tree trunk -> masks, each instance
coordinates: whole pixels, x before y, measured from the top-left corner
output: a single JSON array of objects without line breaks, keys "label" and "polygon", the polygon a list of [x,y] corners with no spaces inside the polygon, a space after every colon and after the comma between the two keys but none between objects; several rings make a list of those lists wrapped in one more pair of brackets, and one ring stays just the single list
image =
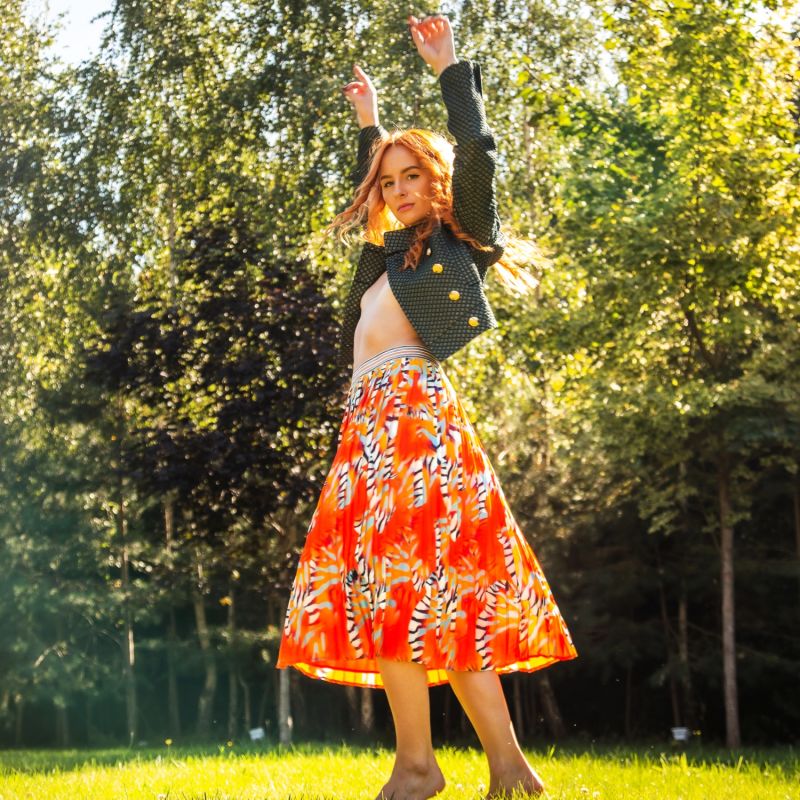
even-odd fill
[{"label": "tree trunk", "polygon": [[302,690],[300,683],[300,675],[302,674],[295,670],[290,670],[290,689],[292,700],[292,717],[294,726],[299,732],[303,732],[307,730],[309,722],[309,711],[305,694]]},{"label": "tree trunk", "polygon": [[529,679],[525,680],[525,687],[527,718],[530,722],[529,727],[531,736],[539,734],[539,723],[537,701],[536,684]]},{"label": "tree trunk", "polygon": [[450,741],[452,725],[451,724],[452,704],[453,692],[451,687],[448,687],[443,699],[443,734],[446,741]]},{"label": "tree trunk", "polygon": [[[294,722],[292,715],[291,690],[290,681],[292,668],[276,669],[277,676],[277,716],[278,738],[279,743],[283,745],[291,745]],[[300,528],[298,524],[298,516],[293,509],[286,509],[283,515],[275,520],[276,528],[285,539],[285,545],[286,552],[293,552],[300,533]],[[272,591],[269,596],[270,603],[268,610],[270,616],[277,610],[279,629],[283,626],[288,608],[288,598],[281,598],[279,602],[273,604],[274,597]],[[279,581],[282,586],[290,585],[294,570],[285,563],[279,574]]]},{"label": "tree trunk", "polygon": [[124,638],[122,645],[124,679],[126,690],[126,715],[128,742],[128,746],[132,747],[135,743],[137,738],[137,721],[138,715],[135,679],[135,651],[132,604],[130,597],[130,581],[129,554],[127,540],[127,518],[125,513],[123,479],[120,472],[118,484],[118,491],[117,530],[121,546],[121,580],[123,595]]},{"label": "tree trunk", "polygon": [[293,721],[291,716],[289,676],[289,667],[284,669],[276,670],[278,674],[278,684],[279,688],[278,697],[278,711],[279,743],[282,745],[290,745],[292,742],[292,735]]},{"label": "tree trunk", "polygon": [[181,723],[177,676],[177,647],[178,643],[176,619],[174,607],[170,606],[168,613],[167,669],[168,693],[168,715],[170,730],[170,737],[174,738],[181,736]]},{"label": "tree trunk", "polygon": [[238,719],[239,715],[238,702],[238,681],[237,668],[235,664],[231,663],[229,674],[229,703],[228,726],[228,739],[234,742],[238,734]]},{"label": "tree trunk", "polygon": [[55,709],[57,741],[60,748],[65,749],[69,746],[69,725],[67,709],[59,704],[55,704]]},{"label": "tree trunk", "polygon": [[345,695],[347,711],[347,719],[351,731],[359,735],[371,733],[374,729],[374,713],[373,690],[366,687],[357,687],[345,684]]},{"label": "tree trunk", "polygon": [[674,661],[671,643],[672,635],[669,619],[666,596],[663,581],[659,580],[659,590],[660,610],[662,625],[669,686],[669,690],[672,713],[673,726],[677,727],[682,725],[682,718],[677,685],[673,667]]},{"label": "tree trunk", "polygon": [[357,693],[357,687],[350,685],[344,685],[344,694],[346,703],[347,715],[347,722],[351,733],[356,733],[360,727],[360,718],[359,703]]},{"label": "tree trunk", "polygon": [[195,551],[196,560],[197,580],[193,583],[192,596],[198,637],[203,657],[205,672],[204,684],[198,702],[197,725],[197,734],[202,739],[207,739],[210,734],[211,721],[217,684],[217,666],[207,622],[203,591],[205,582],[203,569],[199,552]]},{"label": "tree trunk", "polygon": [[680,669],[680,680],[682,688],[683,700],[684,724],[692,728],[697,724],[694,711],[694,703],[689,656],[688,631],[688,600],[685,587],[682,581],[680,589],[678,612],[678,646]]},{"label": "tree trunk", "polygon": [[25,701],[23,695],[16,693],[14,696],[15,716],[14,733],[14,745],[18,748],[22,746],[22,738]]},{"label": "tree trunk", "polygon": [[228,715],[228,740],[234,740],[237,734],[238,712],[238,672],[235,653],[236,624],[235,615],[235,600],[233,580],[229,580],[228,595],[229,599],[227,624],[228,632],[229,661],[228,682],[229,692]]},{"label": "tree trunk", "polygon": [[[69,724],[67,712],[67,698],[63,697],[54,700],[54,713],[56,725],[56,739],[58,746],[63,749],[68,748],[69,738]],[[58,641],[66,644],[64,630],[64,619],[63,615],[58,615],[56,623],[56,633]]]},{"label": "tree trunk", "polygon": [[[170,597],[168,613],[167,648],[166,647],[167,661],[168,714],[170,738],[177,739],[181,734],[181,726],[178,687],[177,680],[177,648],[178,642],[175,610]],[[164,499],[165,536],[168,562],[168,569],[170,576],[172,573],[172,552],[174,537],[174,499],[170,496]]]},{"label": "tree trunk", "polygon": [[[684,559],[681,563],[681,576],[679,584],[678,611],[678,642],[679,680],[681,685],[683,702],[683,724],[691,728],[696,727],[695,707],[692,686],[689,653],[688,614],[688,599],[684,577],[686,567]],[[682,492],[680,502],[683,536],[687,541],[693,534],[686,493]],[[682,485],[686,484],[688,469],[686,462],[681,460],[680,467],[680,478]]]},{"label": "tree trunk", "polygon": [[562,738],[565,734],[565,729],[563,721],[553,689],[548,677],[545,673],[539,676],[538,685],[541,703],[546,723],[552,737],[556,739]]},{"label": "tree trunk", "polygon": [[[175,610],[171,598],[168,613],[167,661],[168,706],[168,715],[171,738],[179,737],[181,733],[180,705],[177,678],[177,655],[178,641]],[[170,151],[165,189],[168,221],[167,235],[168,255],[168,301],[171,307],[175,305],[177,292],[177,281],[175,253],[175,241],[176,235],[173,163]],[[168,569],[172,574],[172,550],[175,537],[174,514],[175,496],[170,492],[164,499],[165,536],[168,560]],[[171,136],[167,136],[168,143],[174,141]]]},{"label": "tree trunk", "polygon": [[521,682],[523,679],[523,673],[518,673],[512,676],[512,690],[514,714],[514,725],[517,741],[522,742],[525,737],[525,728],[523,706],[522,689]]},{"label": "tree trunk", "polygon": [[633,684],[632,677],[632,665],[628,664],[626,668],[625,691],[624,730],[626,739],[631,739],[633,734],[632,727]]},{"label": "tree trunk", "polygon": [[368,734],[374,732],[374,689],[366,687],[360,687],[361,700],[360,707],[361,712],[360,717],[361,731]]},{"label": "tree trunk", "polygon": [[86,745],[90,747],[92,746],[95,740],[94,720],[92,710],[93,701],[91,692],[87,691],[84,695],[84,709],[86,732]]},{"label": "tree trunk", "polygon": [[251,692],[249,683],[242,679],[241,675],[237,672],[237,676],[242,689],[244,725],[245,733],[252,729],[251,704]]},{"label": "tree trunk", "polygon": [[8,689],[4,689],[0,698],[0,721],[2,721],[3,733],[7,732],[9,729],[9,723],[10,717],[9,713],[10,709],[11,694]]},{"label": "tree trunk", "polygon": [[267,711],[268,697],[270,693],[270,688],[274,688],[274,706],[277,708],[279,700],[278,694],[279,690],[277,676],[277,670],[273,670],[270,676],[263,683],[259,698],[258,706],[255,718],[255,726],[263,725],[265,730],[269,731],[271,722],[266,715]]},{"label": "tree trunk", "polygon": [[[793,499],[794,521],[796,556],[799,566],[800,564],[800,480],[796,479],[794,484]],[[798,592],[800,596],[800,574],[798,577]]]},{"label": "tree trunk", "polygon": [[734,578],[734,532],[731,519],[730,484],[730,456],[722,450],[718,463],[718,491],[720,526],[722,610],[722,638],[724,699],[726,726],[726,743],[729,749],[739,748],[741,744],[739,720],[736,663]]}]

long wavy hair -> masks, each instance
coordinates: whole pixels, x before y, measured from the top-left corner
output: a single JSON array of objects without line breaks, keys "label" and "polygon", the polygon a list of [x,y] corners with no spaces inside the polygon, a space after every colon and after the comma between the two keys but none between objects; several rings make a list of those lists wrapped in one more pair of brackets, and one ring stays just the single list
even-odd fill
[{"label": "long wavy hair", "polygon": [[[405,257],[402,269],[415,269],[420,260],[424,245],[434,228],[437,219],[447,224],[456,237],[483,251],[492,251],[493,247],[482,244],[460,228],[453,212],[452,179],[454,156],[454,146],[441,134],[425,128],[394,129],[372,147],[369,169],[356,191],[352,203],[335,217],[324,230],[325,234],[335,233],[341,243],[351,246],[354,229],[365,228],[361,240],[382,246],[384,232],[405,227],[396,220],[383,199],[379,177],[380,167],[385,151],[393,145],[403,145],[413,153],[430,176],[431,213],[416,226],[417,234]],[[521,294],[526,294],[537,288],[539,281],[522,266],[534,264],[539,269],[549,263],[536,242],[511,233],[504,225],[500,227],[505,241],[504,250],[500,259],[494,263],[501,284]]]}]

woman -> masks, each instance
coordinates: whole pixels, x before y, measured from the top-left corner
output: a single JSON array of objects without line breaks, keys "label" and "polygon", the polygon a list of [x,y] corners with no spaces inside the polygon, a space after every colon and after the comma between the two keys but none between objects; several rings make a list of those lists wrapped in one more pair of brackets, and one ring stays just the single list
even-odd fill
[{"label": "woman", "polygon": [[335,218],[329,229],[366,225],[365,242],[345,308],[339,360],[355,365],[334,459],[309,527],[288,606],[277,668],[292,666],[309,676],[338,683],[385,688],[395,725],[397,753],[392,773],[375,800],[420,800],[439,793],[446,785],[432,748],[427,687],[449,681],[479,737],[490,765],[489,799],[521,789],[538,795],[544,786],[518,746],[498,675],[513,671],[532,671],[578,655],[535,555],[516,524],[488,458],[440,362],[496,322],[483,289],[486,271],[494,263],[508,285],[534,285],[508,254],[518,242],[501,233],[494,192],[495,147],[484,115],[479,65],[456,57],[449,19],[438,14],[421,20],[409,16],[410,33],[420,55],[438,76],[455,144],[424,128],[388,133],[378,124],[376,91],[367,75],[355,66],[357,79],[343,89],[361,124],[354,203]]}]

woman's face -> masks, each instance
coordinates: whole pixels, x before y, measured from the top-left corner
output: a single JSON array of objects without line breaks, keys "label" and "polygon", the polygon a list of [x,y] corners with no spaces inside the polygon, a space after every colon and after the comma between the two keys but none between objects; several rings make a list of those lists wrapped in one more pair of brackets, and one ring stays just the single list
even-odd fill
[{"label": "woman's face", "polygon": [[406,227],[414,224],[429,214],[432,207],[429,197],[430,177],[428,172],[420,166],[414,154],[405,145],[393,144],[384,153],[379,175],[382,194],[384,201],[398,221]]}]

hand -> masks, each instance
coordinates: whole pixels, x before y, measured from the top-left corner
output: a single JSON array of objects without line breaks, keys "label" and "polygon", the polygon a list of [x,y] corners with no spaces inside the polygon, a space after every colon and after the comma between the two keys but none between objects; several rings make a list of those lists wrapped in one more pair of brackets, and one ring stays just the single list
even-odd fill
[{"label": "hand", "polygon": [[342,91],[355,110],[360,126],[378,125],[377,91],[370,78],[358,65],[354,63],[353,71],[357,79],[342,87]]},{"label": "hand", "polygon": [[413,16],[408,17],[410,33],[420,55],[427,64],[432,67],[438,76],[449,65],[456,62],[454,39],[449,19],[442,15],[433,15],[420,20]]}]

